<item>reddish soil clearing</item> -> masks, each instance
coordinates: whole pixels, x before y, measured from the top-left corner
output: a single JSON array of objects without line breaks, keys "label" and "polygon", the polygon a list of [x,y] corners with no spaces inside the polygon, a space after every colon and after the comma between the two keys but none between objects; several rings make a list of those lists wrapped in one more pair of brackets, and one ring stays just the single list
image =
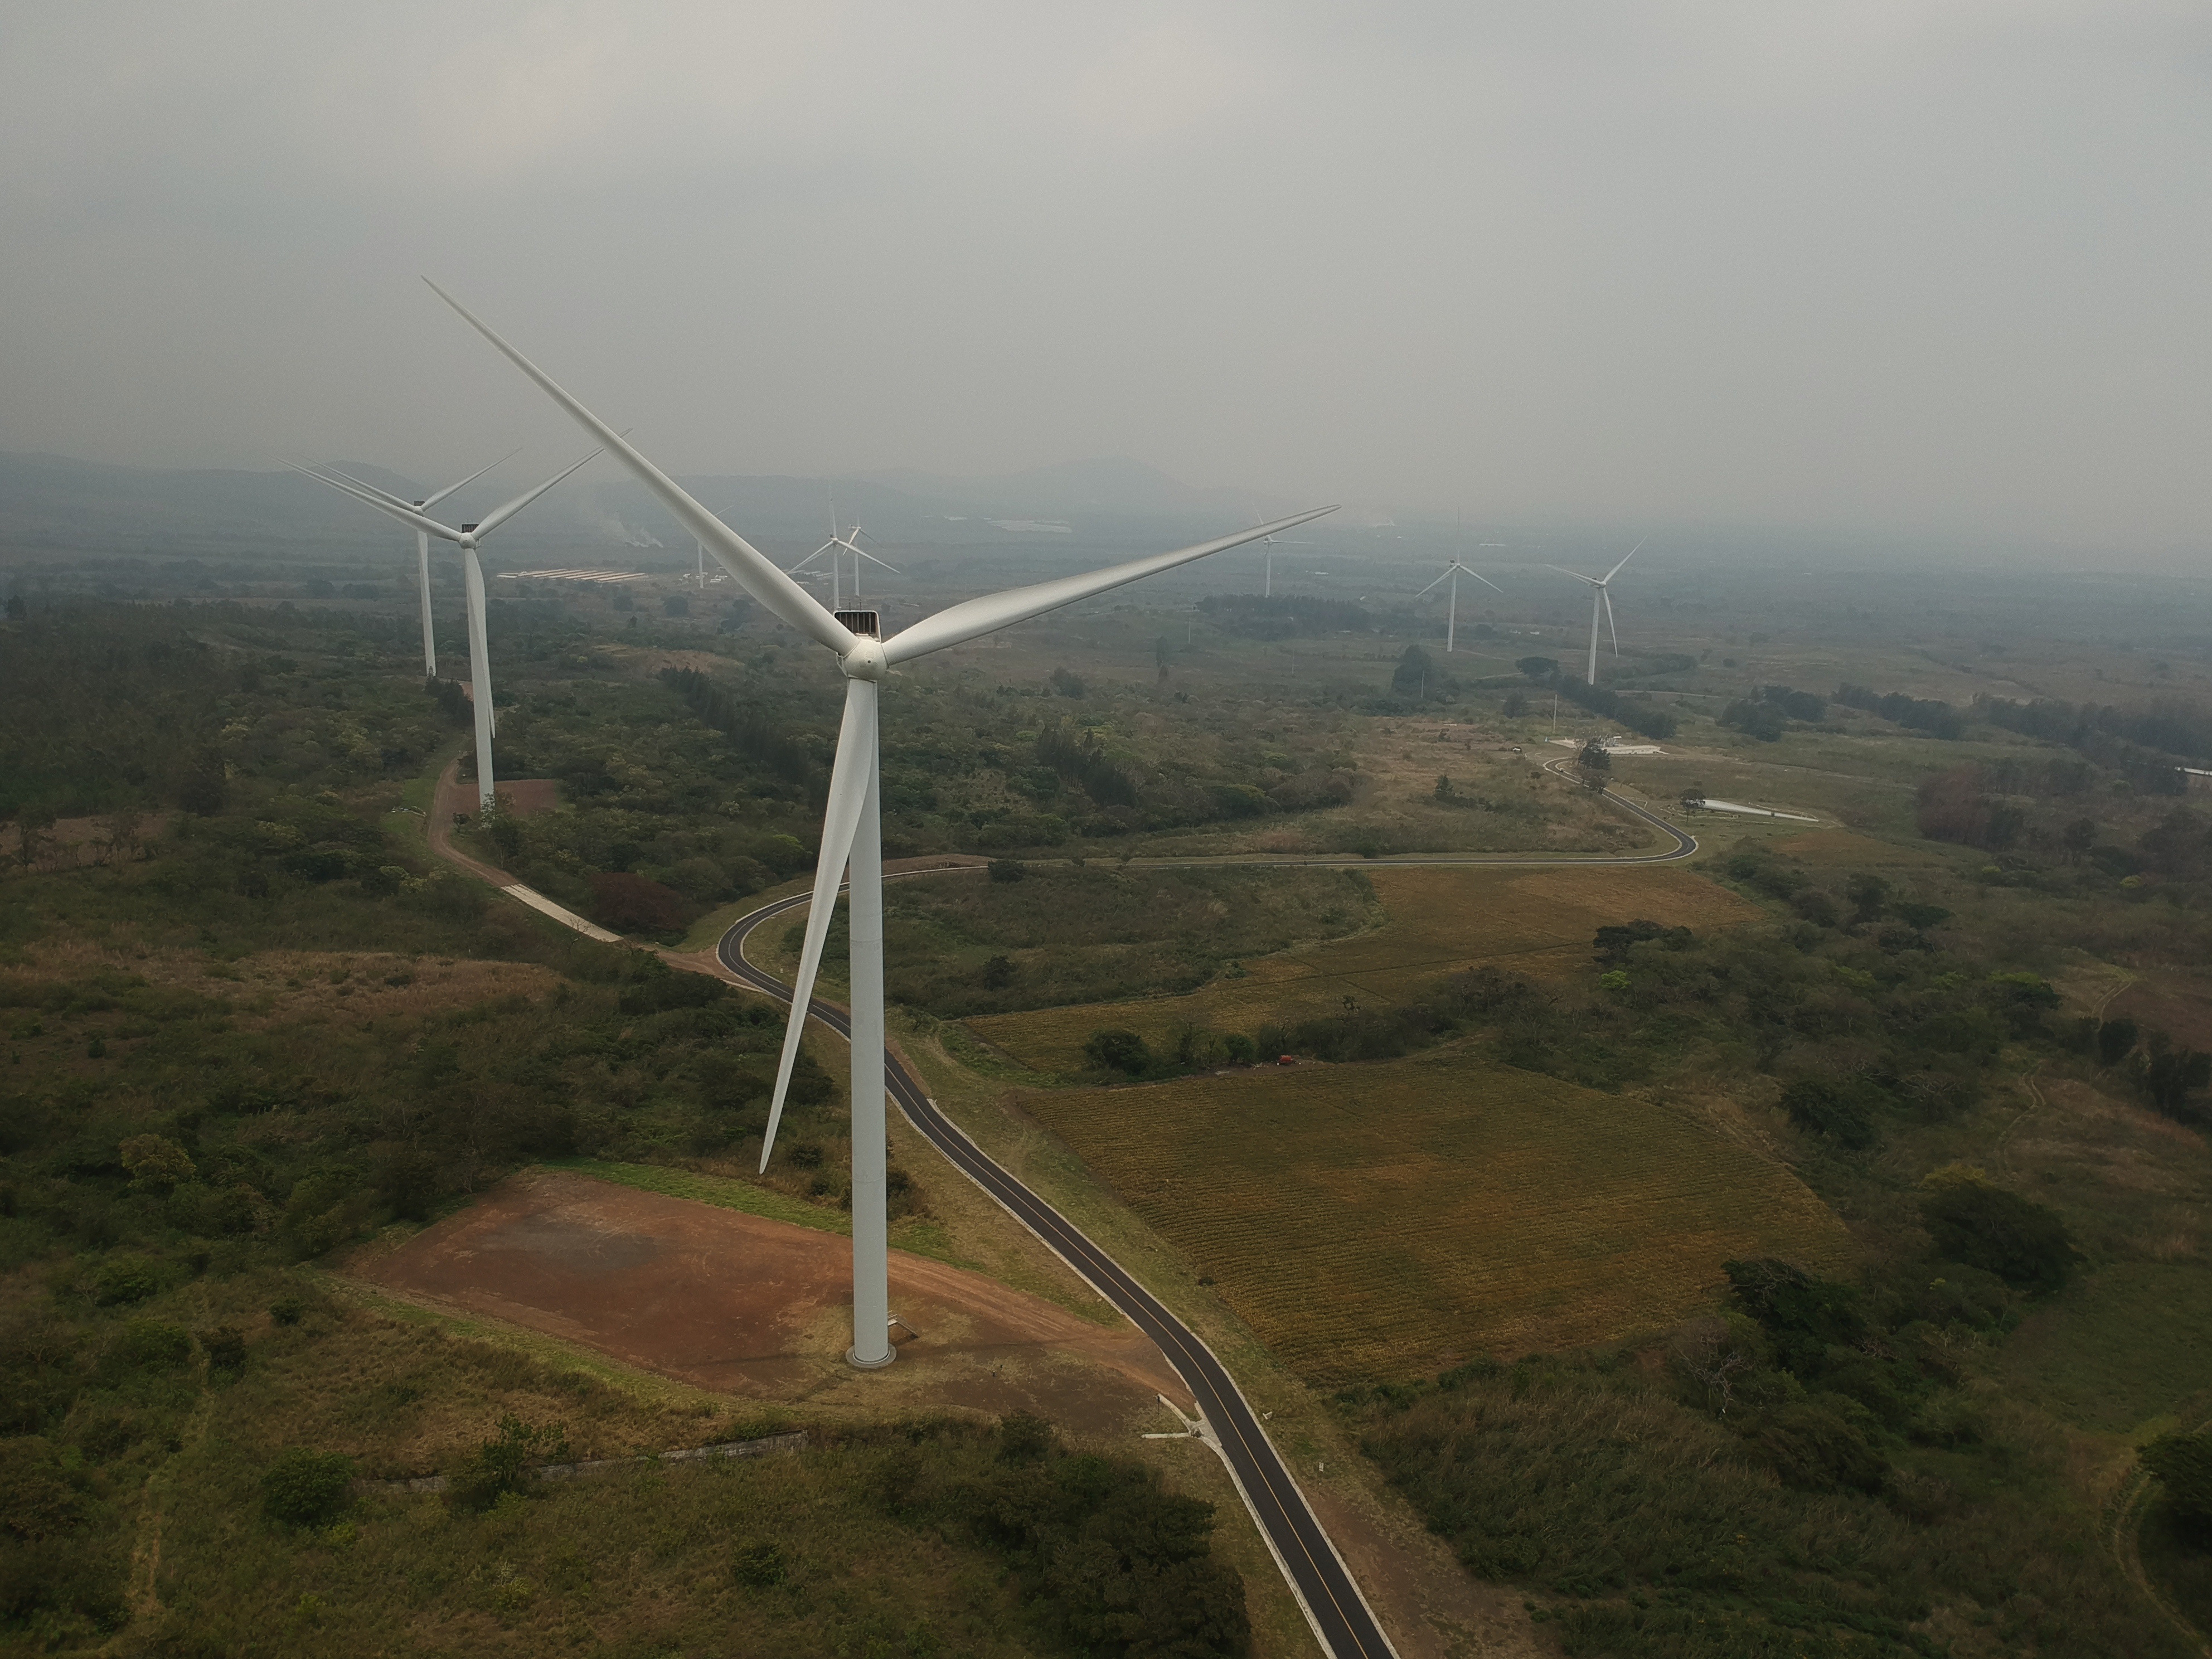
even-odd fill
[{"label": "reddish soil clearing", "polygon": [[896,1411],[965,1407],[995,1413],[1029,1409],[1073,1428],[1100,1431],[1171,1427],[1154,1395],[1164,1393],[1188,1411],[1191,1400],[1155,1345],[1124,1322],[1106,1328],[982,1276],[896,1250],[890,1254],[890,1308],[920,1334],[897,1330],[898,1361],[883,1372],[860,1374],[842,1360],[850,1340],[850,1243],[845,1237],[557,1171],[520,1174],[390,1253],[352,1266],[356,1276],[419,1303],[508,1322],[598,1351],[629,1364],[720,1393]]},{"label": "reddish soil clearing", "polygon": [[[525,817],[557,810],[559,781],[553,779],[495,779],[495,793],[507,799],[513,816]],[[441,823],[452,823],[454,813],[473,817],[478,806],[476,781],[459,780],[457,763],[441,778],[438,806]]]}]

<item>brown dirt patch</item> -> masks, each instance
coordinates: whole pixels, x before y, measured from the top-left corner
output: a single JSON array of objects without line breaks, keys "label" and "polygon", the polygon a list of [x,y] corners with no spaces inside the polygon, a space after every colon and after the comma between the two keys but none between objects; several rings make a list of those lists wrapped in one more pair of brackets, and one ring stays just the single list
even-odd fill
[{"label": "brown dirt patch", "polygon": [[558,781],[550,779],[501,780],[497,786],[497,793],[509,799],[512,816],[526,817],[556,811],[560,805]]},{"label": "brown dirt patch", "polygon": [[890,1254],[891,1310],[921,1334],[898,1333],[899,1361],[884,1372],[856,1373],[842,1358],[850,1340],[850,1244],[842,1237],[559,1171],[519,1175],[390,1253],[353,1267],[354,1275],[416,1301],[505,1322],[603,1352],[625,1364],[720,1393],[879,1410],[1030,1410],[1078,1428],[1106,1432],[1163,1416],[1154,1395],[1164,1392],[1188,1408],[1189,1397],[1157,1347],[1127,1323],[1105,1329],[994,1279],[896,1250]]}]

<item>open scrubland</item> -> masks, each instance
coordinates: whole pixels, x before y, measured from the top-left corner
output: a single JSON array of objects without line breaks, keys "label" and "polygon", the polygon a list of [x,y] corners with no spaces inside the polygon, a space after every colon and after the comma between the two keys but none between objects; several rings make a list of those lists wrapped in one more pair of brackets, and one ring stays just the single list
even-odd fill
[{"label": "open scrubland", "polygon": [[[2170,763],[2206,762],[2189,717],[2208,665],[2151,596],[2100,611],[2031,585],[2008,611],[1867,599],[1811,622],[1759,584],[1689,579],[1588,709],[1540,665],[1573,645],[1571,617],[1466,613],[1452,659],[1418,617],[1224,605],[1170,620],[1131,606],[1050,621],[902,681],[886,704],[886,833],[893,854],[981,853],[1002,866],[893,886],[895,1025],[933,1091],[985,1145],[1111,1246],[1229,1358],[1408,1652],[1559,1648],[1573,1654],[2187,1653],[2170,1607],[2212,1618],[2196,1523],[2136,1453],[2210,1419],[2204,1126],[2212,833]],[[420,828],[466,707],[415,676],[410,617],[361,604],[283,615],[267,604],[43,606],[8,628],[4,805],[0,1338],[5,1344],[4,1641],[11,1650],[326,1651],[343,1639],[441,1650],[1109,1651],[1054,1551],[1102,1536],[1150,1620],[1211,1652],[1299,1650],[1304,1627],[1211,1461],[1084,1424],[1081,1388],[1056,1392],[1068,1455],[1006,1410],[700,1389],[585,1339],[370,1295],[367,1262],[437,1248],[546,1164],[836,1241],[843,1215],[841,1052],[814,1039],[775,1169],[752,1172],[779,1026],[774,1012],[638,952],[584,942],[438,868]],[[547,811],[494,814],[459,837],[472,853],[639,941],[667,943],[806,878],[836,687],[741,612],[653,616],[538,597],[495,607],[506,771],[544,780]],[[1672,735],[1608,773],[1704,839],[1692,866],[1329,871],[1147,865],[1194,857],[1638,850],[1645,833],[1574,779],[1542,775],[1558,690],[1563,736],[1672,722]],[[1114,1324],[1065,1270],[895,1124],[896,1243],[933,1268],[1017,1288],[1081,1335]],[[804,1428],[805,1451],[534,1485],[530,1461],[667,1449]],[[345,1459],[344,1477],[449,1474],[463,1495],[315,1490],[307,1457]],[[1674,804],[1686,791],[1812,814],[1818,825],[1727,819]]]},{"label": "open scrubland", "polygon": [[1613,1342],[1663,1328],[1711,1303],[1729,1258],[1779,1255],[1831,1271],[1850,1255],[1842,1224],[1786,1170],[1684,1112],[1498,1065],[1477,1047],[1458,1046],[1405,1060],[1200,1078],[1114,1090],[1023,1094],[1017,1105],[1066,1139],[1298,1375],[1326,1388],[1428,1376],[1478,1354],[1549,1352]]},{"label": "open scrubland", "polygon": [[1085,1070],[1084,1044],[1102,1025],[1127,1028],[1164,1048],[1184,1028],[1248,1033],[1359,1006],[1390,1006],[1447,974],[1487,965],[1541,979],[1569,977],[1586,963],[1595,927],[1637,917],[1723,926],[1757,914],[1737,896],[1695,874],[1668,868],[1428,869],[1397,866],[1347,875],[1370,886],[1382,915],[1379,923],[1351,937],[1235,965],[1235,971],[1187,995],[971,1018],[968,1028],[1033,1071],[1073,1074]]}]

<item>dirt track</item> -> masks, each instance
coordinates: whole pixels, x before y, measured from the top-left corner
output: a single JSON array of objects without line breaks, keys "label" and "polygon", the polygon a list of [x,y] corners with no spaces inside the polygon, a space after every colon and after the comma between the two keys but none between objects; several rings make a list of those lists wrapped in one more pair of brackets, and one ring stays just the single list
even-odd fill
[{"label": "dirt track", "polygon": [[[863,1379],[842,1358],[850,1338],[850,1244],[844,1237],[562,1172],[536,1171],[517,1176],[391,1253],[354,1266],[352,1274],[413,1300],[533,1329],[705,1389],[764,1399],[836,1401]],[[1163,1392],[1188,1409],[1191,1398],[1154,1346],[1126,1322],[1105,1328],[981,1275],[896,1250],[890,1255],[891,1310],[920,1334],[897,1330],[898,1359],[887,1373],[864,1379],[870,1409],[967,1407],[993,1413],[1025,1408],[1093,1431],[1168,1425],[1154,1396]]]}]

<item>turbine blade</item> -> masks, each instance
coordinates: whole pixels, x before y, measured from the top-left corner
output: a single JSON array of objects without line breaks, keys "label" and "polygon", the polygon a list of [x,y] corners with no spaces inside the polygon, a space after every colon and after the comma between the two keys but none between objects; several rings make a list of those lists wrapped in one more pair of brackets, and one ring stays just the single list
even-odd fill
[{"label": "turbine blade", "polygon": [[842,656],[853,649],[857,639],[781,568],[704,507],[542,370],[441,289],[424,279],[437,295],[628,467],[695,538],[703,543],[748,593],[782,621]]},{"label": "turbine blade", "polygon": [[804,568],[835,544],[825,544],[788,568],[787,574],[793,574]]},{"label": "turbine blade", "polygon": [[1595,587],[1603,586],[1601,581],[1555,565],[1548,565],[1545,567],[1560,574],[1565,574]]},{"label": "turbine blade", "polygon": [[902,574],[893,566],[862,549],[853,546],[852,550],[859,558],[862,558],[895,574]]},{"label": "turbine blade", "polygon": [[1416,599],[1422,597],[1446,580],[1452,574],[1452,568],[1449,568],[1416,594]]},{"label": "turbine blade", "polygon": [[953,605],[908,628],[884,644],[887,660],[894,665],[967,641],[1138,580],[1265,537],[1268,532],[1300,525],[1337,509],[1329,505],[1202,544],[1085,574],[985,596]]},{"label": "turbine blade", "polygon": [[287,461],[292,470],[359,501],[410,526],[448,541],[459,541],[460,532],[421,514],[410,507],[398,505],[368,492],[368,487],[358,487]]},{"label": "turbine blade", "polygon": [[412,510],[421,510],[410,500],[381,489],[331,465],[315,469],[302,469],[327,478],[342,479],[356,487],[356,493],[365,493],[391,505]]},{"label": "turbine blade", "polygon": [[434,506],[519,453],[519,449],[510,451],[507,455],[474,473],[424,498],[422,504],[423,508]]},{"label": "turbine blade", "polygon": [[877,742],[875,684],[855,679],[848,682],[846,703],[834,763],[812,894],[770,1113],[764,1135],[761,1170],[767,1169],[808,1015],[812,990],[843,872],[860,824]]},{"label": "turbine blade", "polygon": [[481,539],[603,453],[604,447],[595,449],[578,461],[531,490],[495,509],[478,523],[475,534]]},{"label": "turbine blade", "polygon": [[1468,574],[1492,587],[1496,591],[1503,594],[1504,589],[1486,577],[1468,568],[1463,566],[1460,568]]},{"label": "turbine blade", "polygon": [[1603,599],[1603,607],[1608,630],[1612,635],[1613,653],[1618,659],[1619,653],[1617,629],[1614,626],[1613,611],[1610,603],[1609,590],[1601,586],[1599,591]]},{"label": "turbine blade", "polygon": [[1608,582],[1634,556],[1649,538],[1639,538],[1638,543],[1609,571],[1604,580]]}]

